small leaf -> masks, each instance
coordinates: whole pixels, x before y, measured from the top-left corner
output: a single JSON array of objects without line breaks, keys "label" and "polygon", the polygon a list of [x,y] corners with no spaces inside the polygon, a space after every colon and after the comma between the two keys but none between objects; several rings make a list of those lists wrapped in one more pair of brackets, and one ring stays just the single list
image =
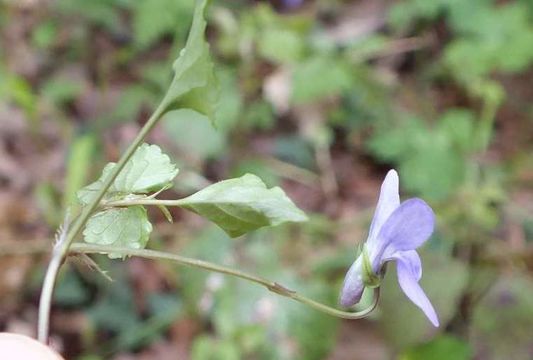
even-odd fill
[{"label": "small leaf", "polygon": [[305,213],[298,209],[279,187],[268,189],[261,179],[251,174],[247,174],[242,177],[219,182],[179,201],[181,206],[209,219],[219,226],[233,238],[264,226],[277,225],[288,221],[299,222],[308,220]]},{"label": "small leaf", "polygon": [[[108,199],[136,193],[144,193],[162,188],[171,181],[178,174],[178,169],[171,162],[167,155],[162,153],[161,149],[156,145],[151,145],[144,143],[136,151],[112,184],[107,193],[105,198]],[[113,168],[117,164],[113,163],[108,163],[103,170],[102,176],[95,182],[78,191],[78,198],[82,204],[87,205],[92,201],[102,186],[105,180]]]},{"label": "small leaf", "polygon": [[171,214],[167,207],[162,205],[159,205],[157,206],[163,214],[167,220],[168,222],[173,223],[173,219]]},{"label": "small leaf", "polygon": [[78,262],[82,265],[89,268],[90,270],[95,271],[97,272],[107,280],[111,282],[113,282],[113,280],[106,270],[103,270],[98,263],[95,262],[89,255],[85,254],[78,254],[75,256],[71,258]]},{"label": "small leaf", "polygon": [[181,51],[179,56],[175,61],[173,65],[174,73],[174,77],[165,98],[168,104],[166,111],[179,108],[188,108],[198,112],[212,119],[215,112],[215,108],[218,98],[218,88],[213,71],[213,63],[211,60],[209,52],[209,45],[205,39],[205,31],[206,27],[205,12],[208,0],[202,0],[197,3],[194,13],[193,21],[189,35],[185,46]]},{"label": "small leaf", "polygon": [[64,209],[76,203],[76,191],[82,187],[85,183],[90,165],[95,146],[95,138],[93,134],[87,134],[76,138],[72,143],[67,166],[67,173],[65,179],[63,202]]},{"label": "small leaf", "polygon": [[[147,213],[145,208],[141,206],[133,206],[125,208],[115,208],[99,212],[91,217],[88,222],[83,233],[85,242],[94,244],[105,245],[113,245],[119,247],[127,247],[135,249],[141,249],[145,247],[147,243],[152,230],[152,226],[147,217]],[[108,253],[109,258],[121,258],[122,254]]]},{"label": "small leaf", "polygon": [[[102,187],[105,180],[109,175],[112,168],[117,164],[112,162],[106,165],[103,170],[101,177],[97,181],[90,184],[78,191],[77,194],[78,199],[82,205],[88,205],[95,197],[98,192]],[[113,197],[110,195],[114,192],[114,187],[115,186],[111,185],[106,194],[105,198]]]}]

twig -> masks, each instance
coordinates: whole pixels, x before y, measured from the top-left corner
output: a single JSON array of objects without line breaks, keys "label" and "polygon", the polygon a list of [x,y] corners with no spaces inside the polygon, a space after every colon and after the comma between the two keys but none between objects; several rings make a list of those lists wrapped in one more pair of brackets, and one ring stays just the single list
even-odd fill
[{"label": "twig", "polygon": [[328,199],[335,199],[338,195],[339,187],[333,166],[330,150],[328,146],[318,144],[315,148],[315,154],[317,165],[320,170],[320,179],[323,191]]},{"label": "twig", "polygon": [[311,171],[278,159],[272,157],[268,157],[264,159],[265,163],[271,167],[277,174],[288,179],[301,183],[307,186],[314,186],[320,180],[318,175]]}]

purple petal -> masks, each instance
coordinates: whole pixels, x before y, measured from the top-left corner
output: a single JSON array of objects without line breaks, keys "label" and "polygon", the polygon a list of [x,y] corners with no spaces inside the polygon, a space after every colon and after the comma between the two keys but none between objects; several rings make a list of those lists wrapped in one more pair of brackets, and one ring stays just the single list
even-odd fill
[{"label": "purple petal", "polygon": [[380,230],[394,210],[400,206],[399,187],[399,180],[397,172],[394,170],[390,170],[387,174],[382,184],[380,193],[374,216],[370,227],[367,245],[371,248],[374,246],[377,240]]},{"label": "purple petal", "polygon": [[434,326],[439,327],[439,321],[436,313],[431,303],[418,282],[419,278],[418,275],[421,274],[420,267],[420,260],[417,254],[415,258],[411,252],[404,252],[396,254],[397,264],[397,273],[400,286],[405,295],[417,306],[421,309]]},{"label": "purple petal", "polygon": [[304,0],[283,0],[282,2],[284,6],[285,7],[291,9],[297,8],[303,4]]},{"label": "purple petal", "polygon": [[[369,254],[373,269],[377,273],[381,264],[379,260],[375,256],[380,255],[384,246],[379,246],[378,237],[381,228],[389,217],[400,204],[399,191],[399,179],[396,170],[390,170],[387,174],[382,184],[377,206],[372,222],[370,226],[369,235],[366,244],[369,250]],[[362,278],[362,257],[360,256],[351,266],[346,275],[340,298],[340,304],[345,307],[349,307],[358,303],[360,300],[365,287]]]},{"label": "purple petal", "polygon": [[410,268],[412,273],[417,281],[419,281],[422,275],[422,267],[421,260],[418,254],[415,250],[411,250],[405,251],[396,252],[388,256],[388,251],[385,252],[384,257],[384,262],[395,260],[395,261],[400,259],[408,264]]},{"label": "purple petal", "polygon": [[359,256],[356,261],[352,264],[345,277],[344,282],[339,301],[341,306],[345,307],[349,307],[355,305],[360,301],[364,288],[362,276],[362,256]]},{"label": "purple petal", "polygon": [[377,254],[374,258],[379,260],[385,250],[391,254],[397,251],[403,251],[414,250],[424,243],[431,235],[434,229],[434,214],[431,208],[422,199],[414,198],[405,201],[392,213],[383,226],[378,236],[379,245],[376,250]]}]

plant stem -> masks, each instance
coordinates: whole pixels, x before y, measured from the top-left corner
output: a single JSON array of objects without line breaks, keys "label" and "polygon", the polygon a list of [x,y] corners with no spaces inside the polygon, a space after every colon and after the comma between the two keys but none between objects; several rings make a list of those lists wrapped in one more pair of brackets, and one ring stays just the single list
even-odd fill
[{"label": "plant stem", "polygon": [[111,253],[120,254],[124,256],[134,256],[151,259],[162,260],[169,260],[187,266],[195,267],[236,277],[264,286],[270,291],[282,296],[292,299],[329,315],[346,319],[360,319],[369,315],[375,308],[379,300],[379,287],[374,289],[374,295],[372,304],[366,309],[356,312],[351,312],[339,310],[301,295],[296,292],[285,287],[280,284],[261,277],[238,270],[198,259],[190,258],[174,254],[152,250],[144,249],[134,249],[123,247],[76,243],[70,247],[70,252],[87,254],[92,253]]},{"label": "plant stem", "polygon": [[184,199],[168,200],[156,199],[145,197],[144,198],[120,200],[103,202],[102,206],[109,207],[125,207],[138,205],[151,206],[181,206],[185,204]]},{"label": "plant stem", "polygon": [[68,234],[55,245],[53,250],[51,259],[44,279],[39,306],[38,329],[38,340],[46,344],[48,342],[50,313],[53,291],[60,266],[68,252],[71,245],[76,236],[81,232],[90,217],[97,208],[105,193],[131,157],[150,131],[156,124],[165,112],[168,104],[167,96],[165,96],[153,114],[142,128],[137,136],[127,149],[109,175],[105,180],[101,188],[91,203],[84,207],[79,217],[73,224]]},{"label": "plant stem", "polygon": [[494,99],[490,98],[485,100],[485,101],[481,115],[481,120],[479,126],[480,148],[484,153],[487,149],[491,139],[496,115],[498,108],[501,102],[499,99]]}]

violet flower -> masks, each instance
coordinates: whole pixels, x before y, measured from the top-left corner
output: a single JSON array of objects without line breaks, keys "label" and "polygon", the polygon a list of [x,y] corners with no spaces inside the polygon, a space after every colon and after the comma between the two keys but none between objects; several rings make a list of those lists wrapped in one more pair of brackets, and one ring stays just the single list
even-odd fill
[{"label": "violet flower", "polygon": [[396,261],[397,267],[398,282],[402,290],[411,301],[422,310],[434,326],[439,326],[438,317],[431,303],[418,283],[422,275],[422,268],[420,258],[415,250],[429,238],[434,229],[434,212],[423,200],[416,198],[409,199],[400,204],[398,173],[394,170],[389,170],[382,185],[377,207],[370,228],[368,237],[360,255],[347,272],[340,298],[340,304],[346,308],[359,302],[365,287],[378,287],[386,263],[390,261]]},{"label": "violet flower", "polygon": [[303,4],[304,0],[283,0],[282,3],[285,8],[290,9],[295,9],[299,7]]}]

